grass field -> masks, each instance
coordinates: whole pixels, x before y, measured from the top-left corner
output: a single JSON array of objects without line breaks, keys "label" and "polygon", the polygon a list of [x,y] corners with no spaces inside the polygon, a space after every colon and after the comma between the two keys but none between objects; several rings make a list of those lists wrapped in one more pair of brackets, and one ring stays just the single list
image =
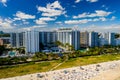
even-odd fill
[{"label": "grass field", "polygon": [[[5,78],[10,77],[23,75],[28,74],[40,72],[43,72],[51,70],[51,69],[60,63],[61,62],[57,60],[55,61],[49,61],[37,63],[32,62],[27,64],[13,66],[9,66],[2,68],[0,68],[0,78]],[[85,65],[97,63],[109,61],[116,60],[120,60],[120,54],[104,54],[106,55],[93,56],[89,56],[76,58],[72,58],[68,60],[64,63],[56,68],[55,70],[58,69],[60,69],[72,67]]]}]

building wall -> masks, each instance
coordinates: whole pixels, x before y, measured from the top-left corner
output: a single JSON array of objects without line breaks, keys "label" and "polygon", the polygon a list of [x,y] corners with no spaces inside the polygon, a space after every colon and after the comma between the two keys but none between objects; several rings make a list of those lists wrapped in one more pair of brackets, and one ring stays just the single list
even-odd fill
[{"label": "building wall", "polygon": [[97,47],[98,45],[99,40],[98,33],[96,32],[90,32],[89,35],[89,46],[92,47]]},{"label": "building wall", "polygon": [[100,38],[99,41],[99,46],[109,45],[108,44],[108,40],[104,38]]},{"label": "building wall", "polygon": [[116,46],[120,45],[120,38],[116,39],[115,38],[115,42]]},{"label": "building wall", "polygon": [[39,32],[39,37],[40,43],[47,44],[48,43],[52,43],[56,41],[57,41],[57,36],[56,32],[52,31],[54,32],[50,31],[41,31],[43,32]]},{"label": "building wall", "polygon": [[107,32],[109,33],[105,33],[101,34],[103,35],[103,39],[104,38],[108,41],[108,45],[115,45],[115,33],[113,33]]},{"label": "building wall", "polygon": [[71,38],[72,34],[72,31],[70,30],[61,30],[57,31],[57,33],[58,39],[57,40],[63,43],[63,44],[68,43],[71,45],[72,45],[72,38],[71,40],[72,36]]},{"label": "building wall", "polygon": [[86,30],[85,32],[81,32],[80,35],[80,46],[83,47],[88,47],[89,45],[89,34]]},{"label": "building wall", "polygon": [[0,45],[3,45],[3,41],[4,40],[0,39]]},{"label": "building wall", "polygon": [[80,49],[80,31],[76,30],[67,29],[69,30],[65,29],[62,29],[64,30],[59,30],[57,31],[58,41],[62,42],[64,44],[68,43],[68,44],[72,45],[75,49],[76,50]]},{"label": "building wall", "polygon": [[58,30],[57,33],[58,39],[56,39],[64,44],[68,43],[68,44],[72,45],[72,38],[71,40],[72,36],[72,31],[70,30]]},{"label": "building wall", "polygon": [[17,48],[26,46],[25,45],[25,33],[23,32],[19,33],[11,33],[10,36],[10,42],[12,47],[16,47]]},{"label": "building wall", "polygon": [[72,32],[72,44],[75,49],[75,50],[79,50],[80,48],[80,31],[76,30],[75,30],[73,31]]},{"label": "building wall", "polygon": [[30,52],[34,53],[35,52],[39,52],[39,32],[35,31],[26,31],[25,34],[25,42],[26,52]]}]

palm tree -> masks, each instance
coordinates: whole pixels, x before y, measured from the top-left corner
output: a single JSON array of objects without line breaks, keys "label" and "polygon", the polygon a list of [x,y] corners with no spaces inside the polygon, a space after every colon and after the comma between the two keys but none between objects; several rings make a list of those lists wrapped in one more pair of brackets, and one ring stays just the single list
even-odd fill
[{"label": "palm tree", "polygon": [[4,45],[0,45],[0,55],[2,55],[5,50],[6,52],[6,47]]},{"label": "palm tree", "polygon": [[61,46],[62,44],[60,41],[56,41],[55,43],[57,46]]}]

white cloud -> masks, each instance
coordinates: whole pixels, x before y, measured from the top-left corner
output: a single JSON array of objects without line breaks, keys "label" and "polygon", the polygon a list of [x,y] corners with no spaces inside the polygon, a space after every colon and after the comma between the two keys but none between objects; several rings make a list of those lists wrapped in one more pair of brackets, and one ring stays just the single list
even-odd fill
[{"label": "white cloud", "polygon": [[81,24],[86,23],[92,20],[90,19],[84,19],[82,20],[69,20],[64,22],[67,24]]},{"label": "white cloud", "polygon": [[13,28],[12,24],[12,20],[8,19],[2,19],[0,16],[0,29],[12,29]]},{"label": "white cloud", "polygon": [[84,24],[90,22],[102,21],[106,21],[108,20],[104,17],[100,17],[98,18],[88,19],[76,20],[70,20],[64,22],[67,24]]},{"label": "white cloud", "polygon": [[99,0],[85,0],[92,3],[94,2],[97,2]]},{"label": "white cloud", "polygon": [[102,21],[106,21],[108,20],[104,17],[98,18]]},{"label": "white cloud", "polygon": [[117,18],[114,16],[112,16],[110,20],[115,20]]},{"label": "white cloud", "polygon": [[46,26],[35,26],[37,25],[29,27],[22,28],[18,31],[24,31],[35,30],[35,29],[38,30],[45,27]]},{"label": "white cloud", "polygon": [[78,3],[82,0],[75,0],[75,3]]},{"label": "white cloud", "polygon": [[39,18],[38,20],[35,20],[36,24],[48,24],[45,22],[50,21],[54,21],[55,19],[56,18],[45,17],[41,17],[43,18]]},{"label": "white cloud", "polygon": [[65,14],[64,8],[62,7],[58,1],[56,1],[54,2],[50,4],[50,3],[46,5],[48,6],[44,7],[38,6],[37,8],[39,12],[42,12],[42,16],[52,17],[59,16],[63,14]]},{"label": "white cloud", "polygon": [[88,13],[82,13],[84,14],[80,14],[77,16],[73,16],[74,19],[78,18],[82,18],[87,17]]},{"label": "white cloud", "polygon": [[0,0],[1,3],[6,7],[7,7],[6,2],[7,4],[7,0]]},{"label": "white cloud", "polygon": [[42,17],[37,20],[35,20],[36,24],[47,24],[48,21],[52,21],[56,20],[58,16],[63,15],[65,16],[66,11],[64,9],[60,4],[59,1],[56,1],[52,3],[48,3],[46,6],[46,7],[37,6],[38,11],[42,13],[41,14]]},{"label": "white cloud", "polygon": [[54,21],[55,19],[56,18],[45,17],[41,17],[43,18],[39,18],[39,20],[46,21]]},{"label": "white cloud", "polygon": [[112,24],[110,25],[100,26],[94,25],[90,25],[86,27],[85,27],[81,30],[85,31],[88,30],[86,31],[91,31],[104,32],[119,32],[120,25],[118,24]]},{"label": "white cloud", "polygon": [[45,21],[39,20],[35,20],[36,24],[47,24]]},{"label": "white cloud", "polygon": [[84,13],[80,14],[77,16],[73,16],[74,19],[78,18],[82,18],[93,17],[104,17],[108,16],[113,12],[109,12],[102,10],[96,10],[95,13]]},{"label": "white cloud", "polygon": [[96,11],[96,16],[107,16],[111,14],[113,12],[109,12],[101,10],[96,10],[95,13]]},{"label": "white cloud", "polygon": [[29,24],[29,22],[25,21],[23,21],[23,24]]},{"label": "white cloud", "polygon": [[15,14],[16,18],[14,18],[14,20],[18,20],[29,19],[34,19],[36,17],[33,15],[27,14],[20,11],[19,11]]}]

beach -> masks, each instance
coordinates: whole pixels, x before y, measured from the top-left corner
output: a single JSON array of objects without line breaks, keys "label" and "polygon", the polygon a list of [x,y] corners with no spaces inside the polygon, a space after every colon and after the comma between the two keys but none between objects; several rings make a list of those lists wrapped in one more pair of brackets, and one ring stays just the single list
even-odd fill
[{"label": "beach", "polygon": [[38,73],[30,74],[22,76],[18,76],[9,78],[1,79],[0,80],[120,80],[117,78],[120,78],[120,60],[116,61],[113,61],[100,63],[83,66],[80,66],[69,68],[57,70],[46,72]]},{"label": "beach", "polygon": [[118,67],[116,68],[105,71],[103,71],[96,76],[89,80],[120,80],[120,67]]}]

